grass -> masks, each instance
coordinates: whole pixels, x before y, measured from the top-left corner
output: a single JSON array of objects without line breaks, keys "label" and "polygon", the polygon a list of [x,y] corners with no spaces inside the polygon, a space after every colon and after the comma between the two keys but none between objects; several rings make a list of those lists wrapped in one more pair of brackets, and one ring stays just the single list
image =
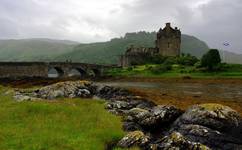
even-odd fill
[{"label": "grass", "polygon": [[73,150],[103,150],[108,142],[122,138],[126,134],[122,131],[121,124],[121,118],[120,118],[109,113],[104,109],[104,101],[72,99],[63,99],[52,102],[43,101],[25,102],[17,102],[12,99],[11,94],[5,94],[10,88],[6,88],[0,87],[0,149],[3,150]]},{"label": "grass", "polygon": [[157,65],[152,64],[148,64],[146,65],[142,65],[133,67],[123,68],[117,68],[111,69],[106,72],[107,75],[125,77],[148,77],[167,78],[182,78],[188,76],[194,78],[237,78],[242,79],[242,65],[228,64],[226,70],[217,72],[205,72],[197,71],[196,72],[195,67],[189,66],[185,66],[173,65],[172,69],[171,70],[158,73],[155,73],[148,69],[151,67],[156,67]]}]

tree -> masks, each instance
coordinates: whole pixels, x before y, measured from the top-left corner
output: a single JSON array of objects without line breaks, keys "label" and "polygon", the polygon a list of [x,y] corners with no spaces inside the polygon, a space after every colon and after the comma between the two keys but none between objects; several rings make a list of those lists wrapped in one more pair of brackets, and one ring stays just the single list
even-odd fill
[{"label": "tree", "polygon": [[203,56],[201,60],[201,63],[202,67],[206,67],[207,69],[211,71],[211,70],[215,70],[213,69],[217,67],[216,66],[221,63],[221,60],[219,52],[217,49],[211,49],[204,55]]}]

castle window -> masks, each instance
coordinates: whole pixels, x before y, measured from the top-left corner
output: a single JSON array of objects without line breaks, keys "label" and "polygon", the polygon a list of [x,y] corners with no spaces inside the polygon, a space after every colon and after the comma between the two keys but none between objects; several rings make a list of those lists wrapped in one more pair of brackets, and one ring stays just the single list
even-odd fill
[{"label": "castle window", "polygon": [[170,48],[170,43],[168,41],[168,48]]}]

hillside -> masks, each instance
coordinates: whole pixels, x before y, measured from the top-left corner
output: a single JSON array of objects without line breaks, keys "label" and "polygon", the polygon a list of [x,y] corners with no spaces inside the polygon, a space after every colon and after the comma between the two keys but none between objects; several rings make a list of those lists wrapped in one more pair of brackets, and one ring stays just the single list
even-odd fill
[{"label": "hillside", "polygon": [[[127,47],[131,45],[138,46],[150,47],[154,47],[154,42],[156,38],[156,33],[154,32],[150,33],[146,32],[139,32],[137,33],[127,33],[124,37],[112,39],[111,41],[99,43],[85,44],[81,44],[74,48],[72,52],[64,54],[56,58],[58,60],[62,61],[68,59],[72,59],[72,61],[77,61],[92,63],[97,63],[114,64],[118,62],[119,56],[125,52]],[[195,56],[200,57],[208,50],[208,47],[205,42],[201,41],[198,39],[192,36],[186,35],[182,35],[182,40],[181,51],[184,53],[189,53]]]},{"label": "hillside", "polygon": [[[71,60],[74,62],[99,63],[102,64],[113,64],[118,63],[119,56],[125,53],[126,48],[131,45],[138,46],[150,47],[154,47],[154,42],[156,38],[156,32],[138,32],[136,33],[127,33],[124,37],[116,38],[106,42],[95,43],[85,44],[80,44],[77,42],[64,40],[42,39],[41,38],[35,39],[9,40],[0,40],[0,61],[62,61]],[[195,56],[200,57],[209,49],[205,42],[202,41],[193,36],[187,35],[182,35],[182,39],[181,50],[184,53],[189,53]],[[226,62],[231,63],[242,63],[242,55],[224,51],[225,58],[222,51],[220,56],[225,59]]]},{"label": "hillside", "polygon": [[0,40],[0,61],[54,61],[53,57],[54,58],[60,55],[69,52],[73,50],[74,46],[75,46],[79,44],[76,42],[62,40],[42,39],[23,39],[19,40]]},{"label": "hillside", "polygon": [[233,52],[223,51],[221,49],[220,53],[222,60],[225,62],[233,64],[242,64],[242,54],[232,53]]}]

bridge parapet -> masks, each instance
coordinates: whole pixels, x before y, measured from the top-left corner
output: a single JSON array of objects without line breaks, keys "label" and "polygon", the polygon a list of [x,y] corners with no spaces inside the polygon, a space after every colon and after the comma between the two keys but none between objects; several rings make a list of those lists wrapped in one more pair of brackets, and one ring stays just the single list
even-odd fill
[{"label": "bridge parapet", "polygon": [[78,71],[81,75],[89,76],[88,72],[92,71],[95,76],[102,76],[103,74],[103,70],[106,68],[112,67],[114,66],[104,65],[90,64],[84,63],[80,63],[60,62],[0,62],[0,78],[4,78],[29,77],[48,77],[48,74],[51,68],[57,70],[59,77],[69,77],[70,72],[74,69]]}]

